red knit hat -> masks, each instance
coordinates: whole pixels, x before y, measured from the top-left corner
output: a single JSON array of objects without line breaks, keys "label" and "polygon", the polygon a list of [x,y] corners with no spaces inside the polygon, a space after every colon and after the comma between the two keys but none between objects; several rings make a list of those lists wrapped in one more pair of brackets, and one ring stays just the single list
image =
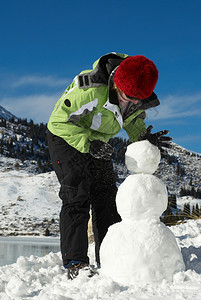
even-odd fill
[{"label": "red knit hat", "polygon": [[146,57],[141,55],[131,56],[122,61],[116,71],[114,77],[114,81],[117,87],[127,95],[133,97],[140,99],[144,99],[148,97],[152,94],[158,79],[158,71],[154,63]]}]

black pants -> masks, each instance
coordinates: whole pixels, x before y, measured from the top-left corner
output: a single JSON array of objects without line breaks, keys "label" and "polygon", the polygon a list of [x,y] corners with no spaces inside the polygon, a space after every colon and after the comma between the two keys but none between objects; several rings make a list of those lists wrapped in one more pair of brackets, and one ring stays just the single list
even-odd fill
[{"label": "black pants", "polygon": [[59,181],[61,185],[59,195],[62,201],[62,206],[60,216],[61,254],[62,252],[63,265],[67,264],[71,260],[77,260],[89,263],[89,259],[87,255],[88,247],[88,236],[87,234],[90,206],[92,210],[92,221],[95,245],[96,262],[100,264],[99,251],[101,243],[110,225],[122,221],[117,211],[115,199],[117,190],[116,185],[116,181],[113,169],[112,161],[107,161],[95,159],[89,154],[84,154],[67,144],[63,139],[52,134],[48,130],[47,134],[49,151],[53,166]]}]

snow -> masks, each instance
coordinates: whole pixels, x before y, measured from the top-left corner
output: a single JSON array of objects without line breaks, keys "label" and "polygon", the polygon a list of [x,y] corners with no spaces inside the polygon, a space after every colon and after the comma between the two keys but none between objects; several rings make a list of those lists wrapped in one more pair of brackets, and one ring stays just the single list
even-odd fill
[{"label": "snow", "polygon": [[200,207],[201,201],[200,203],[201,199],[192,198],[191,196],[184,196],[182,197],[178,197],[177,200],[177,207],[181,210],[183,210],[184,206],[184,204],[185,204],[189,203],[192,210],[193,205],[195,208],[197,203]]},{"label": "snow", "polygon": [[111,277],[114,280],[123,284],[133,284],[137,282],[162,282],[164,279],[171,282],[175,274],[185,269],[183,258],[177,244],[174,236],[169,229],[160,220],[161,214],[166,210],[168,202],[168,195],[166,187],[160,179],[151,174],[143,174],[146,172],[150,173],[155,171],[160,161],[158,158],[159,149],[147,141],[143,142],[132,143],[126,153],[126,157],[128,157],[127,152],[129,152],[129,159],[126,159],[126,164],[128,169],[135,173],[144,172],[139,174],[129,175],[119,187],[116,198],[117,208],[118,212],[122,218],[121,222],[111,226],[102,242],[100,250],[101,268],[100,272]]},{"label": "snow", "polygon": [[[171,282],[174,274],[185,269],[182,257],[173,234],[171,232],[164,224],[153,219],[148,222],[143,221],[133,222],[132,223],[124,222],[113,225],[109,230],[105,239],[101,247],[101,257],[102,267],[100,271],[106,274],[119,283],[130,284],[134,284],[137,282],[160,282],[164,279]],[[117,246],[117,238],[119,242]]]},{"label": "snow", "polygon": [[[43,257],[20,257],[15,264],[0,267],[0,300],[26,300],[30,299],[51,300],[78,300],[82,299],[105,300],[110,299],[114,300],[135,299],[140,300],[145,299],[162,300],[168,300],[177,299],[196,300],[200,299],[201,295],[201,220],[191,220],[183,224],[175,226],[170,228],[176,237],[178,245],[182,252],[187,270],[178,273],[174,275],[172,282],[169,283],[164,280],[160,283],[148,283],[140,282],[132,284],[120,284],[116,282],[109,277],[102,274],[90,278],[83,272],[73,281],[67,280],[67,275],[62,266],[62,262],[60,253],[50,253]],[[90,244],[89,251],[89,255],[92,265],[94,262],[94,244]]]},{"label": "snow", "polygon": [[134,174],[128,176],[123,183],[119,187],[116,199],[117,209],[124,221],[125,220],[143,220],[147,219],[154,217],[159,218],[164,211],[166,210],[168,202],[168,196],[166,187],[160,179],[152,175],[148,174]]},{"label": "snow", "polygon": [[55,236],[59,231],[59,216],[61,201],[58,196],[59,186],[58,181],[54,172],[36,175],[30,173],[24,170],[19,171],[13,170],[8,171],[4,170],[4,172],[0,172],[0,201],[1,207],[0,216],[1,218],[0,235],[21,235],[25,234],[36,235],[43,235],[46,228],[48,228]]},{"label": "snow", "polygon": [[16,119],[18,118],[11,113],[1,106],[0,107],[0,118],[2,118],[8,121],[9,121],[9,120],[12,116],[15,120]]},{"label": "snow", "polygon": [[133,173],[140,173],[153,174],[157,169],[160,162],[161,155],[160,154],[160,150],[155,146],[148,141],[147,140],[143,140],[136,143],[133,143],[128,146],[125,155],[125,162],[129,171]]},{"label": "snow", "polygon": [[[192,299],[197,300],[201,298],[201,219],[197,220],[190,220],[180,225],[169,227],[163,226],[169,235],[174,234],[175,240],[182,254],[186,270],[174,273],[171,281],[165,280],[157,282],[147,282],[144,280],[140,280],[130,283],[121,283],[104,274],[101,270],[99,275],[89,278],[85,272],[80,272],[80,275],[72,281],[67,279],[66,271],[62,265],[61,253],[50,253],[42,257],[34,256],[33,255],[28,257],[22,256],[17,259],[16,263],[0,267],[0,300],[26,300],[30,299],[49,300],[78,300],[82,299],[105,300],[109,299],[116,300],[145,299],[162,300],[183,299],[190,300]],[[8,170],[5,168],[0,171],[0,203],[2,208],[0,222],[1,235],[19,235],[29,234],[33,235],[37,234],[42,236],[45,228],[43,225],[48,226],[55,237],[58,243],[58,236],[57,232],[58,222],[58,217],[61,203],[58,197],[59,186],[54,172],[44,174],[36,175],[31,174],[25,171]],[[142,232],[143,237],[147,231],[147,239],[152,229],[151,225],[158,226],[158,222],[154,217],[150,223],[150,227],[146,227],[143,221],[147,218],[143,216],[143,219],[138,221],[138,238]],[[94,251],[95,246],[92,242],[89,246],[89,256],[91,264],[95,264]],[[122,242],[125,230],[122,229],[120,237]],[[30,240],[38,242],[38,238],[32,236]],[[54,225],[49,221],[53,218],[55,219]],[[23,237],[23,239],[29,241],[31,237]],[[139,178],[141,174],[130,175]],[[137,258],[138,253],[133,252],[133,256]],[[124,201],[127,202],[126,193],[124,195]],[[48,218],[49,222],[44,222],[44,218]],[[127,227],[126,221],[123,221],[124,226]],[[156,266],[160,265],[159,258]],[[140,267],[138,261],[136,267]],[[133,233],[130,227],[131,236]],[[145,175],[149,177],[153,175]]]}]

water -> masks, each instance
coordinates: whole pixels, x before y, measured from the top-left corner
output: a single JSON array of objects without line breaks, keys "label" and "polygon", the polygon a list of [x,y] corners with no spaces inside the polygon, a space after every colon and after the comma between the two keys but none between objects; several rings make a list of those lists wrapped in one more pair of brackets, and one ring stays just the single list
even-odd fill
[{"label": "water", "polygon": [[45,237],[0,237],[0,266],[11,264],[16,262],[16,261],[19,256],[23,256],[28,257],[31,255],[42,257],[51,252],[52,252],[56,253],[60,251],[59,239],[57,238]]}]

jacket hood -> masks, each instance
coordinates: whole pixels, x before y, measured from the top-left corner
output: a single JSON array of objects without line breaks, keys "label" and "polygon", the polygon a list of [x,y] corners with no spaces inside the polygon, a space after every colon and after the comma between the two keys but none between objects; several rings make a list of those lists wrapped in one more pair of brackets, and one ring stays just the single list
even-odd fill
[{"label": "jacket hood", "polygon": [[85,72],[80,73],[78,76],[78,84],[80,89],[84,89],[88,88],[101,86],[108,85],[108,81],[111,73],[128,55],[124,54],[110,53],[103,56],[99,59],[93,64],[93,70]]}]

